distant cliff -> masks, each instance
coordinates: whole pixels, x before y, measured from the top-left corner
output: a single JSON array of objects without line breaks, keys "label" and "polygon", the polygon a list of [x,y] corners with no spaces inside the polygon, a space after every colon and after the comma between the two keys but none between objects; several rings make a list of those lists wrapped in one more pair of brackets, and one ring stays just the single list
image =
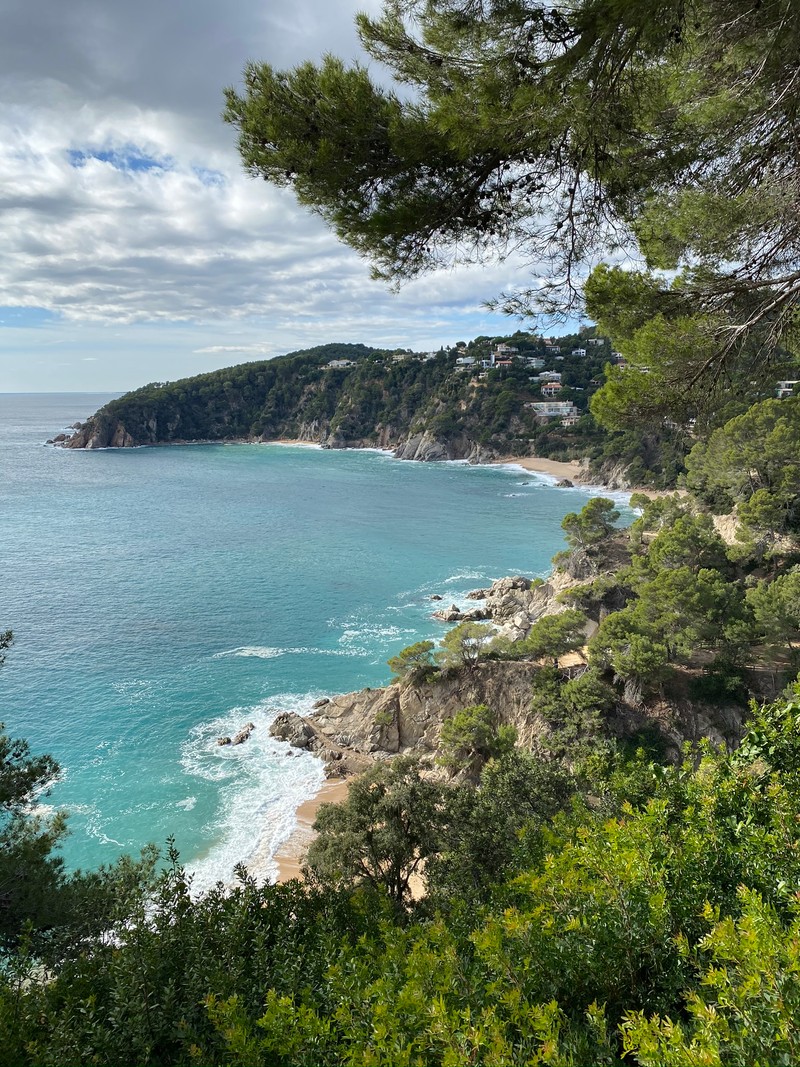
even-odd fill
[{"label": "distant cliff", "polygon": [[[596,480],[619,486],[640,485],[668,488],[682,468],[685,442],[670,441],[670,431],[607,433],[597,426],[588,412],[589,400],[605,378],[602,349],[588,356],[569,351],[578,336],[562,338],[561,352],[532,335],[513,335],[515,356],[494,367],[481,366],[496,346],[510,348],[497,339],[477,338],[465,347],[420,355],[403,350],[385,351],[358,344],[329,344],[264,361],[252,362],[172,382],[146,385],[105,405],[59,445],[82,449],[219,441],[266,441],[288,438],[317,443],[326,448],[380,447],[394,450],[398,458],[428,461],[457,458],[477,462],[519,455],[591,460]],[[573,413],[564,426],[560,416],[543,417],[538,409],[557,378],[558,398]],[[548,362],[560,369],[539,375],[531,371]]]},{"label": "distant cliff", "polygon": [[[539,384],[522,358],[514,365],[484,372],[476,359],[489,353],[472,341],[476,354],[472,365],[466,367],[455,350],[423,355],[401,351],[389,352],[358,344],[330,344],[265,361],[248,363],[174,382],[147,385],[105,405],[64,442],[64,447],[87,449],[222,440],[264,441],[286,438],[313,441],[329,448],[374,446],[395,449],[400,458],[421,460],[464,459],[479,461],[506,455],[534,453],[538,437],[547,445],[542,454],[576,455],[587,446],[586,434],[562,432],[558,419],[545,423],[525,404],[541,398]],[[597,364],[583,366],[577,358],[572,372],[577,381],[599,372]],[[579,410],[587,406],[589,391],[577,386],[573,394]],[[561,367],[569,376],[569,356]]]}]

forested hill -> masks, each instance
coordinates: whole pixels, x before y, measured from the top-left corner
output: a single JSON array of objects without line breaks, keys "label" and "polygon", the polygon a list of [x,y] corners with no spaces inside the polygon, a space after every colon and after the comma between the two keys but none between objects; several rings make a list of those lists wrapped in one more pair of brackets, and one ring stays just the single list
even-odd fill
[{"label": "forested hill", "polygon": [[[252,362],[174,382],[149,384],[105,405],[64,443],[69,448],[128,447],[164,443],[235,440],[265,441],[286,438],[317,442],[326,447],[393,447],[399,457],[424,460],[461,459],[484,460],[512,455],[539,455],[562,459],[589,458],[600,466],[611,458],[618,471],[629,468],[631,484],[670,485],[681,468],[686,443],[681,434],[662,427],[650,433],[608,433],[595,424],[588,402],[605,380],[605,365],[614,357],[607,340],[570,335],[553,340],[519,332],[506,339],[482,337],[436,353],[380,350],[358,344],[329,344],[264,361]],[[541,405],[548,400],[559,405],[556,414],[543,415]]]}]

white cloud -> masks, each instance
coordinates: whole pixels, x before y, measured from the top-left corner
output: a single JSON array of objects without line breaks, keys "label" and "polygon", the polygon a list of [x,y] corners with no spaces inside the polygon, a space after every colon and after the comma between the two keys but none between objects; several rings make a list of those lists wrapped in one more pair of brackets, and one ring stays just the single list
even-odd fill
[{"label": "white cloud", "polygon": [[[358,50],[352,22],[355,9],[379,10],[379,0],[295,0],[290,13],[262,0],[170,0],[142,0],[133,6],[116,0],[9,0],[0,45],[0,88],[5,104],[0,116],[0,290],[5,306],[50,309],[62,317],[39,336],[36,346],[62,341],[72,346],[83,329],[87,345],[104,335],[103,374],[136,342],[156,349],[159,328],[165,377],[175,377],[191,355],[222,361],[235,354],[256,358],[335,339],[423,347],[468,331],[461,324],[489,321],[491,333],[508,327],[479,309],[481,300],[515,284],[520,264],[442,272],[410,285],[397,296],[370,279],[367,265],[335,240],[320,220],[298,208],[290,194],[244,176],[239,163],[233,131],[220,120],[223,86],[237,82],[244,62],[255,57],[286,67],[329,50],[351,58]],[[4,370],[31,351],[5,326]],[[111,324],[123,332],[125,338],[102,333]]]}]

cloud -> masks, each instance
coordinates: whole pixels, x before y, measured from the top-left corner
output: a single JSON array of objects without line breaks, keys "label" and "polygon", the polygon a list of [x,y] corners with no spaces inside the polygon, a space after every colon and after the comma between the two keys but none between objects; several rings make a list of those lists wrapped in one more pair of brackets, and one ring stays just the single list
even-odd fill
[{"label": "cloud", "polygon": [[249,345],[215,345],[194,349],[194,354],[263,354],[268,353],[272,350],[272,346],[265,344],[251,344]]},{"label": "cloud", "polygon": [[[340,245],[318,218],[298,208],[290,193],[248,178],[241,169],[233,130],[220,120],[223,86],[237,83],[247,59],[265,59],[283,68],[330,51],[351,58],[359,53],[352,19],[357,8],[377,13],[381,0],[294,0],[290,9],[258,0],[144,0],[129,5],[117,0],[6,0],[0,50],[0,241],[4,250],[0,266],[4,326],[44,323],[51,344],[65,337],[80,350],[79,330],[93,341],[109,325],[125,332],[125,340],[104,333],[108,357],[134,341],[161,351],[167,378],[186,367],[185,359],[219,361],[236,354],[258,357],[337,339],[422,347],[466,330],[461,324],[490,321],[479,302],[514,285],[521,275],[519,262],[437,273],[394,294],[370,279],[368,267],[354,252]],[[151,325],[165,339],[159,349]],[[22,341],[15,359],[27,360]]]}]

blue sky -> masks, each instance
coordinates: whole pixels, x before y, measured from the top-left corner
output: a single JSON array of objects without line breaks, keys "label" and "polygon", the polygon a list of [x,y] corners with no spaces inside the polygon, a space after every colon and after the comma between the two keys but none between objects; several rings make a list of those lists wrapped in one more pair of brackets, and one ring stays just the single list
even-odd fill
[{"label": "blue sky", "polygon": [[514,332],[519,323],[484,311],[481,301],[524,282],[526,271],[516,262],[438,272],[393,294],[369,277],[368,265],[334,239],[322,222],[297,208],[290,194],[244,176],[235,147],[235,132],[220,120],[223,87],[238,83],[244,63],[253,58],[286,67],[329,51],[352,59],[360,53],[352,21],[356,10],[376,11],[379,0],[295,0],[291,5],[266,0],[140,0],[134,5],[117,0],[6,0],[0,48],[0,241],[0,391],[57,390],[122,390],[331,341],[351,341],[428,350],[479,334]]}]

